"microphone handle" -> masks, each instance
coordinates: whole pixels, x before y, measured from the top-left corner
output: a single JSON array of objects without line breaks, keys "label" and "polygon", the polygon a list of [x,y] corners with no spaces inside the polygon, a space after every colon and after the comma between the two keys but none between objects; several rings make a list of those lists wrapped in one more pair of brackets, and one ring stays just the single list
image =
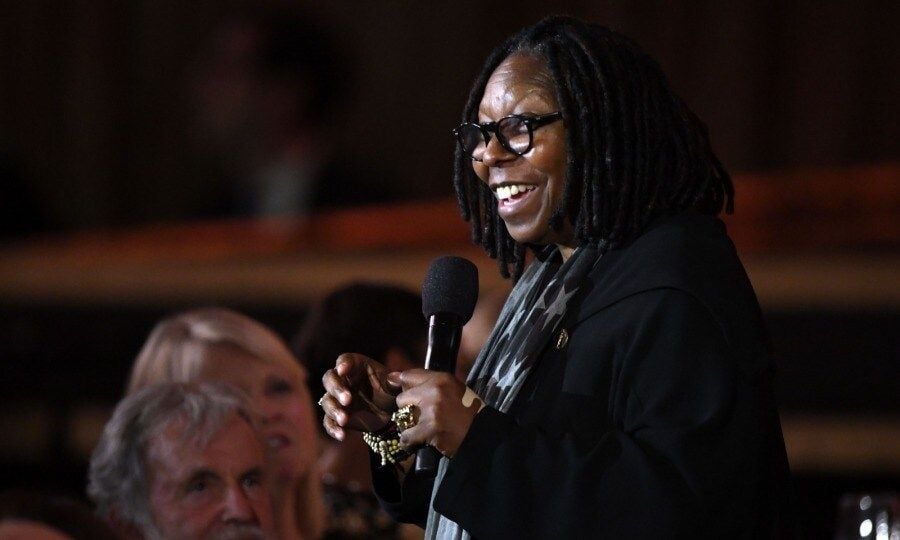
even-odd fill
[{"label": "microphone handle", "polygon": [[[459,316],[448,313],[437,313],[429,317],[428,347],[425,364],[425,369],[447,372],[453,374],[455,371],[462,330],[462,323]],[[436,476],[440,453],[432,447],[427,445],[418,449],[416,453],[415,474],[428,478],[432,478]]]}]

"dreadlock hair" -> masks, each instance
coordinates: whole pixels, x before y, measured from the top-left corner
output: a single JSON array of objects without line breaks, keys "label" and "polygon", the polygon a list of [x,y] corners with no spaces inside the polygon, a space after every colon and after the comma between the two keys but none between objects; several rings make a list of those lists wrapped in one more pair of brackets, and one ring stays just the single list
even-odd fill
[{"label": "dreadlock hair", "polygon": [[[691,210],[712,215],[732,212],[734,191],[731,179],[711,149],[707,128],[671,90],[658,64],[628,38],[607,28],[564,16],[550,16],[510,37],[489,55],[468,96],[462,122],[477,122],[478,109],[489,79],[499,64],[512,54],[529,54],[543,58],[555,83],[557,100],[566,128],[567,166],[562,203],[551,217],[549,225],[558,231],[567,219],[573,226],[576,244],[597,243],[604,249],[615,248],[635,238],[658,216]],[[514,241],[499,215],[494,194],[474,173],[470,157],[457,146],[454,163],[454,185],[463,218],[471,222],[473,242],[482,246],[492,258],[498,259],[501,275],[517,280],[524,267],[527,246]]]}]

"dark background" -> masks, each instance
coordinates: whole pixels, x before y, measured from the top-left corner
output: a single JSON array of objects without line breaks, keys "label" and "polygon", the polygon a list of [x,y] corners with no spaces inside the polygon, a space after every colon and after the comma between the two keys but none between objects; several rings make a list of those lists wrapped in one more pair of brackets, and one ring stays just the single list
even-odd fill
[{"label": "dark background", "polygon": [[[449,196],[450,128],[458,123],[464,97],[487,52],[505,36],[551,12],[567,13],[608,25],[632,37],[659,61],[675,89],[709,126],[714,147],[731,173],[800,167],[873,163],[900,158],[898,99],[900,92],[900,3],[889,1],[832,0],[791,2],[620,0],[602,1],[376,1],[294,2],[336,45],[347,92],[328,125],[341,157],[376,171],[372,181],[392,187],[399,198]],[[124,2],[84,0],[23,2],[4,0],[0,14],[0,159],[22,179],[20,192],[47,226],[58,228],[102,227],[190,217],[192,204],[210,179],[188,140],[187,80],[212,28],[243,3],[224,1],[135,0]]]},{"label": "dark background", "polygon": [[[900,2],[835,0],[787,2],[735,1],[676,2],[643,0],[583,1],[378,1],[292,2],[331,39],[339,55],[346,93],[326,125],[339,157],[370,173],[365,180],[389,187],[397,200],[450,197],[450,128],[457,123],[467,90],[488,51],[509,33],[552,12],[568,13],[608,25],[632,37],[660,62],[673,87],[710,127],[713,145],[729,172],[737,173],[889,163],[900,159],[900,75]],[[244,3],[221,1],[4,1],[0,5],[0,218],[7,243],[25,242],[35,234],[110,229],[196,218],[195,202],[217,180],[194,151],[188,131],[190,110],[186,87],[199,51],[218,22]],[[129,364],[155,320],[190,304],[144,302],[119,305],[106,302],[26,303],[0,298],[0,390],[4,395],[0,427],[0,488],[28,485],[81,495],[86,454],[112,403],[119,398]],[[778,399],[783,413],[899,415],[898,308],[822,309],[798,306],[766,309],[779,367]],[[896,467],[892,473],[800,471],[796,476],[800,514],[810,537],[829,538],[838,497],[845,491],[900,489]],[[230,305],[262,320],[289,338],[302,322],[307,306],[287,307],[262,304]]]}]

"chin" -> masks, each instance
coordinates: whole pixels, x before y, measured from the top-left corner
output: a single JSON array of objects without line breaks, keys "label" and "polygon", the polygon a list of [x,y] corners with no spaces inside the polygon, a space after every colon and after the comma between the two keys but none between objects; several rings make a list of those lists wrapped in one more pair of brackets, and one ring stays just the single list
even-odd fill
[{"label": "chin", "polygon": [[546,223],[541,228],[532,223],[525,224],[521,224],[517,226],[507,224],[507,230],[512,238],[519,244],[528,244],[541,246],[554,245],[561,245],[573,247],[574,241],[573,242],[574,234],[571,226],[563,228],[559,231],[554,230],[549,224],[549,216]]},{"label": "chin", "polygon": [[536,233],[533,226],[530,224],[511,225],[507,223],[506,226],[510,235],[517,243],[524,244],[544,244],[545,242],[541,235]]},{"label": "chin", "polygon": [[528,216],[521,216],[512,223],[504,220],[507,230],[512,238],[518,243],[523,244],[547,245],[555,242],[554,237],[558,235],[549,224],[552,213],[542,208],[539,213]]},{"label": "chin", "polygon": [[510,235],[517,243],[541,246],[549,245],[555,243],[544,235],[540,235],[528,232],[528,233],[519,234],[514,232],[508,228]]}]

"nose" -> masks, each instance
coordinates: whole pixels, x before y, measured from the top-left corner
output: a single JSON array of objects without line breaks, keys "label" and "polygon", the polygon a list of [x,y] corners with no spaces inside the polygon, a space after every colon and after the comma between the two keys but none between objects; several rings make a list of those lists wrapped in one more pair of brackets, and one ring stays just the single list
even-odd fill
[{"label": "nose", "polygon": [[227,522],[258,523],[258,517],[250,500],[246,493],[237,485],[229,487],[223,502],[223,508],[222,519]]},{"label": "nose", "polygon": [[482,163],[488,167],[495,167],[507,161],[513,161],[519,157],[519,156],[509,151],[500,143],[499,139],[495,134],[490,140],[485,147],[482,157]]}]

